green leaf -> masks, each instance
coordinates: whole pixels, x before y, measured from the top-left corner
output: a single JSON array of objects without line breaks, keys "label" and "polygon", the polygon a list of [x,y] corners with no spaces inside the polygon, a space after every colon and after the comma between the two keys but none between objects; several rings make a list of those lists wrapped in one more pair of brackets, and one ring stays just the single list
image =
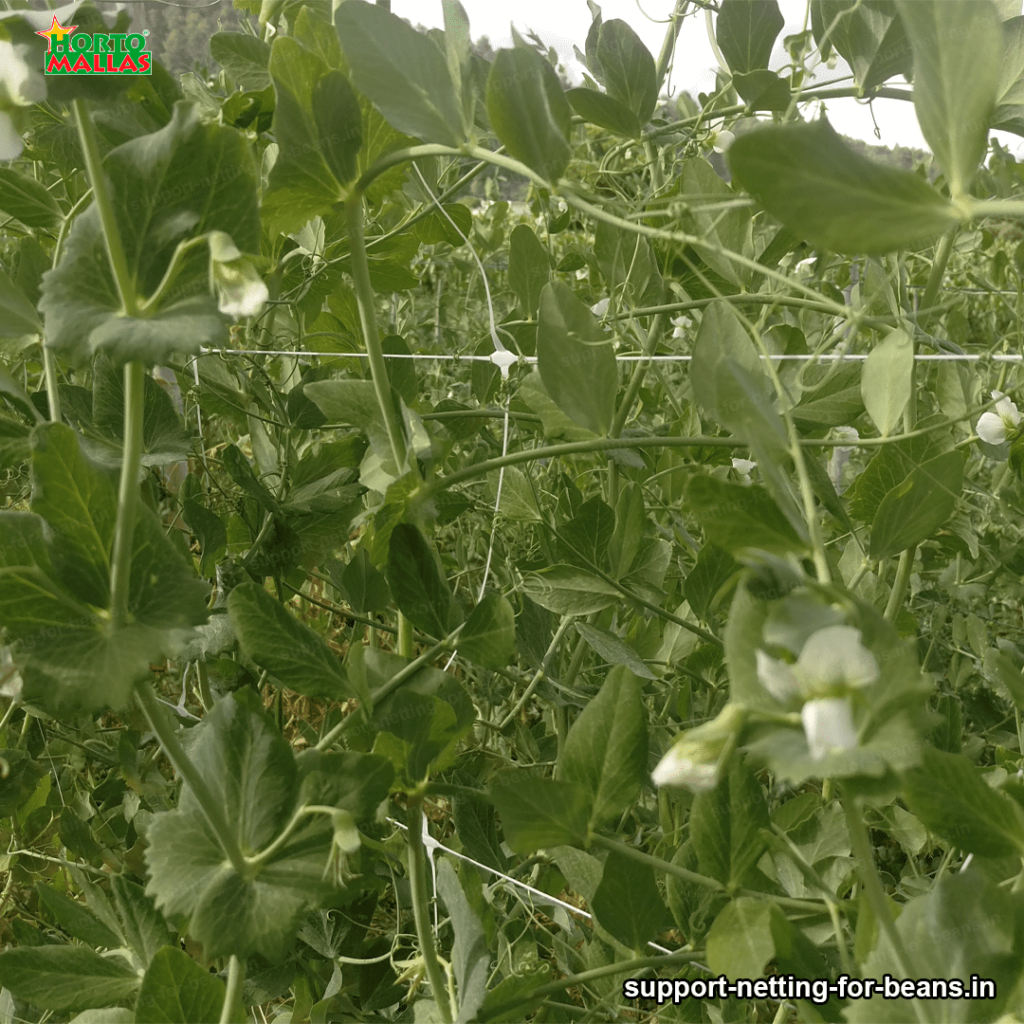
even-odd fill
[{"label": "green leaf", "polygon": [[950,451],[926,462],[912,471],[903,482],[888,492],[880,504],[872,522],[871,533],[870,558],[878,559],[894,555],[927,539],[950,518],[963,488],[964,458],[960,452]]},{"label": "green leaf", "polygon": [[356,822],[371,820],[382,801],[386,799],[394,776],[393,766],[384,758],[376,755],[351,752],[325,752],[310,748],[297,755],[297,762],[303,775],[301,795],[303,802],[325,804],[349,811]]},{"label": "green leaf", "polygon": [[57,922],[71,937],[76,938],[92,946],[104,949],[116,949],[122,945],[122,940],[86,907],[42,883],[38,883],[35,888],[40,902]]},{"label": "green leaf", "polygon": [[1002,26],[1004,41],[1004,55],[1001,64],[1002,77],[999,88],[996,108],[991,119],[991,127],[1010,131],[1019,135],[1024,133],[1024,17],[1018,16],[1005,21]]},{"label": "green leaf", "polygon": [[741,897],[731,902],[718,914],[707,935],[706,946],[708,965],[715,974],[724,975],[731,979],[763,977],[766,963],[775,955],[775,944],[771,928],[772,904],[769,900]]},{"label": "green leaf", "polygon": [[431,549],[417,528],[410,524],[399,523],[393,530],[390,541],[386,574],[389,586],[399,609],[415,626],[434,637],[441,638],[447,635],[451,596],[447,583],[440,575]]},{"label": "green leaf", "polygon": [[652,672],[636,652],[616,635],[600,628],[577,621],[574,625],[578,633],[595,652],[606,661],[613,665],[627,667],[634,675],[650,679],[657,678],[656,673]]},{"label": "green leaf", "polygon": [[201,549],[200,571],[203,576],[209,578],[215,573],[216,567],[226,551],[227,539],[226,528],[221,518],[206,508],[193,498],[188,498],[182,504],[182,514],[185,522],[198,541]]},{"label": "green leaf", "polygon": [[232,624],[244,652],[262,668],[266,669],[284,686],[297,693],[339,700],[354,694],[339,658],[314,631],[296,619],[283,604],[256,583],[246,582],[234,588],[228,596],[227,605]]},{"label": "green leaf", "polygon": [[733,74],[743,74],[759,69],[767,69],[774,42],[784,26],[784,20],[776,0],[723,0],[716,22],[716,40]]},{"label": "green leaf", "polygon": [[901,417],[911,396],[914,355],[913,341],[904,330],[897,328],[871,350],[864,364],[861,387],[865,408],[883,437],[889,436]]},{"label": "green leaf", "polygon": [[764,842],[757,830],[769,828],[768,806],[759,782],[751,769],[741,757],[733,757],[728,774],[714,790],[696,794],[690,813],[690,829],[701,872],[717,879],[733,893],[744,885],[764,850]]},{"label": "green leaf", "polygon": [[497,669],[506,667],[511,659],[515,648],[515,614],[509,601],[499,594],[488,594],[471,612],[458,637],[458,650],[462,656],[486,668]]},{"label": "green leaf", "polygon": [[20,1000],[47,1010],[64,1011],[105,1006],[131,996],[139,986],[139,977],[124,961],[104,957],[83,946],[58,945],[8,949],[0,954],[0,983]]},{"label": "green leaf", "polygon": [[580,783],[531,777],[525,772],[503,772],[491,781],[489,791],[502,824],[505,840],[514,851],[524,854],[532,853],[541,848],[563,845],[581,845],[586,841],[590,800]]},{"label": "green leaf", "polygon": [[985,652],[983,665],[985,675],[999,686],[1000,690],[1013,704],[1017,708],[1024,708],[1024,676],[1012,657],[1007,651],[991,648]]},{"label": "green leaf", "polygon": [[999,92],[1003,51],[1003,38],[998,10],[990,0],[897,0],[897,8],[913,49],[915,108],[921,131],[946,174],[953,199],[965,195],[987,150],[988,127]]},{"label": "green leaf", "polygon": [[623,288],[622,305],[656,305],[662,300],[664,285],[651,244],[646,238],[630,233],[602,221],[597,224],[594,242],[594,254],[597,258],[600,269],[611,291]]},{"label": "green leaf", "polygon": [[[242,252],[259,251],[258,173],[248,140],[233,129],[202,121],[196,107],[179,102],[167,127],[114,148],[104,159],[104,170],[112,186],[112,202],[131,277],[140,298],[154,295],[179,243],[216,229],[228,233]],[[74,221],[57,268],[44,276],[40,306],[47,323],[47,345],[76,366],[105,350],[116,363],[132,360],[165,364],[175,352],[197,353],[201,345],[221,344],[228,340],[227,325],[209,288],[209,254],[206,245],[196,246],[184,258],[175,281],[153,314],[144,318],[124,316],[110,268],[98,212],[95,203]]]},{"label": "green leaf", "polygon": [[509,285],[519,301],[521,309],[529,316],[535,316],[540,304],[542,290],[550,281],[550,262],[548,254],[529,225],[519,224],[513,230],[509,238],[508,269]]},{"label": "green leaf", "polygon": [[334,204],[345,198],[347,191],[344,186],[356,176],[358,156],[362,143],[362,115],[356,95],[341,71],[331,70],[316,56],[288,37],[277,37],[274,42],[269,66],[275,89],[274,129],[280,152],[270,174],[269,188],[264,201],[264,217],[273,232],[297,232],[314,216],[327,214]]},{"label": "green leaf", "polygon": [[[190,936],[202,945],[207,958],[257,953],[274,962],[289,949],[302,916],[331,890],[325,878],[333,830],[321,815],[306,821],[263,864],[243,877],[231,866],[189,787],[184,787],[176,810],[155,814],[147,834],[146,858],[151,877],[147,888],[164,914],[188,917]],[[258,695],[244,688],[218,702],[194,730],[190,755],[244,854],[253,855],[277,837],[296,811],[299,791],[298,771],[290,746],[264,712]]]},{"label": "green leaf", "polygon": [[638,955],[643,955],[648,941],[660,931],[667,916],[666,906],[659,892],[653,869],[649,865],[640,863],[616,851],[611,851],[605,863],[600,883],[590,903],[590,907],[600,926]]},{"label": "green leaf", "polygon": [[522,589],[534,602],[551,611],[561,614],[582,615],[601,610],[621,600],[621,595],[617,588],[592,574],[569,565],[554,565],[523,577]]},{"label": "green leaf", "polygon": [[625,137],[639,139],[642,134],[643,126],[636,114],[623,103],[612,96],[587,87],[569,89],[565,95],[575,112],[585,120]]},{"label": "green leaf", "polygon": [[431,39],[381,7],[358,0],[349,0],[335,11],[335,24],[356,88],[372,102],[398,131],[435,143],[457,147],[465,141],[461,104],[444,55]]},{"label": "green leaf", "polygon": [[740,566],[726,551],[712,543],[707,543],[699,550],[695,564],[685,579],[684,593],[692,611],[702,620],[707,621],[717,609],[723,587],[736,576]]},{"label": "green leaf", "polygon": [[[893,0],[874,0],[868,3],[857,3],[852,0],[812,0],[811,12],[814,37],[821,44],[823,60],[827,58],[832,45],[849,62],[858,86],[865,92],[872,89],[897,74],[910,74],[912,67],[912,49]],[[831,28],[828,42],[823,38],[827,28]]]},{"label": "green leaf", "polygon": [[383,576],[373,565],[365,547],[357,547],[351,560],[341,572],[338,580],[345,595],[354,610],[363,614],[382,611],[390,603],[391,593]]},{"label": "green leaf", "polygon": [[37,334],[42,332],[42,324],[32,304],[4,272],[0,269],[0,337],[20,337],[27,334]]},{"label": "green leaf", "polygon": [[238,32],[217,32],[210,37],[209,44],[211,57],[226,70],[235,84],[245,90],[257,91],[265,89],[272,83],[268,67],[271,56],[271,47],[258,37]]},{"label": "green leaf", "polygon": [[927,828],[958,848],[988,857],[1019,856],[1024,850],[1024,813],[1014,800],[996,791],[984,782],[979,772],[964,755],[944,753],[930,747],[925,747],[921,765],[907,773],[904,793],[907,805]]},{"label": "green leaf", "polygon": [[729,282],[740,284],[748,280],[750,272],[719,251],[719,248],[747,256],[754,255],[750,210],[742,208],[730,208],[729,204],[741,199],[741,195],[720,178],[708,160],[702,157],[692,157],[681,161],[678,182],[681,197],[693,197],[689,215],[683,219],[688,231],[713,244],[695,243],[694,249],[705,263]]},{"label": "green leaf", "polygon": [[642,684],[628,669],[618,666],[609,672],[597,696],[589,702],[570,730],[560,760],[560,778],[580,785],[590,798],[589,827],[595,829],[617,817],[634,802],[647,773],[647,739],[646,718],[641,698]]},{"label": "green leaf", "polygon": [[601,329],[592,313],[566,284],[556,281],[545,286],[541,295],[537,349],[538,368],[545,388],[552,399],[576,423],[599,434],[607,434],[612,422],[617,381],[616,361],[610,339]]},{"label": "green leaf", "polygon": [[738,137],[728,151],[728,162],[736,179],[772,216],[816,247],[847,253],[880,253],[909,246],[934,237],[954,227],[960,219],[952,204],[916,174],[878,165],[850,148],[824,119],[810,124],[794,124],[760,129]]},{"label": "green leaf", "polygon": [[556,73],[543,57],[532,48],[500,49],[489,72],[486,93],[487,112],[494,130],[511,155],[525,164],[547,181],[555,182],[562,176],[571,158],[569,139],[571,111]]},{"label": "green leaf", "polygon": [[153,958],[143,978],[135,1009],[135,1024],[219,1024],[227,987],[219,978],[211,974],[181,949],[168,945],[161,949]]},{"label": "green leaf", "polygon": [[[437,890],[447,908],[455,936],[451,956],[457,989],[459,1010],[457,1024],[474,1021],[487,992],[487,985],[490,972],[490,952],[486,934],[480,919],[463,890],[463,883],[456,874],[449,857],[441,857],[437,869]],[[466,874],[465,884],[473,886],[476,874]],[[479,880],[476,885],[479,892]]]},{"label": "green leaf", "polygon": [[58,204],[48,189],[38,182],[9,167],[0,168],[0,211],[20,222],[28,228],[41,228],[48,229],[56,227],[64,217]]},{"label": "green leaf", "polygon": [[658,83],[654,58],[631,26],[620,18],[602,22],[598,35],[597,54],[601,69],[603,81],[610,97],[618,101],[635,115],[641,125],[646,124],[653,115],[658,100]]},{"label": "green leaf", "polygon": [[110,880],[119,918],[122,923],[126,941],[144,965],[148,965],[159,950],[172,943],[174,937],[162,915],[155,908],[152,898],[147,895],[143,888],[122,875],[113,875]]},{"label": "green leaf", "polygon": [[709,476],[697,475],[692,478],[686,491],[689,508],[697,518],[709,540],[734,556],[740,556],[747,550],[761,550],[776,554],[801,553],[807,548],[766,490],[756,485],[746,486],[728,483]]}]

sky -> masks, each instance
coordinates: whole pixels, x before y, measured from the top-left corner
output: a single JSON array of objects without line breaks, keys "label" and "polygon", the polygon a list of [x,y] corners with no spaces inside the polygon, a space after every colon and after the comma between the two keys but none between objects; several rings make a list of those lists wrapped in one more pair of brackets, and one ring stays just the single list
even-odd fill
[{"label": "sky", "polygon": [[[582,50],[592,18],[585,0],[514,0],[509,4],[487,0],[461,0],[469,18],[472,38],[487,35],[495,48],[511,45],[510,20],[521,33],[532,30],[558,52],[571,75],[580,71],[572,53],[574,44]],[[897,100],[875,100],[870,106],[854,99],[828,100],[826,108],[828,118],[840,133],[872,143],[927,148],[910,103]],[[708,40],[703,11],[686,18],[677,47],[675,66],[669,85],[674,91],[707,92],[713,90],[717,61]],[[600,4],[604,20],[619,18],[629,23],[657,58],[666,30],[665,19],[674,6],[674,0],[604,0]],[[392,0],[392,12],[416,24],[442,27],[441,0]],[[786,23],[775,45],[771,66],[780,67],[787,57],[781,43],[784,36],[802,31],[807,7],[805,0],[778,0]],[[1024,156],[1024,138],[998,131],[992,134],[1018,156]],[[821,69],[830,79],[850,73],[843,61],[834,70]],[[875,136],[876,123],[882,137]]]}]

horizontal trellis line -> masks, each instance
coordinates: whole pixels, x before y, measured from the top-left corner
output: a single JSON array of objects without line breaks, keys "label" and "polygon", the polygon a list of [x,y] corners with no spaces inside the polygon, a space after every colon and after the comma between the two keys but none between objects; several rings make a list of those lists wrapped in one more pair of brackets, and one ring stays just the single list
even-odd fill
[{"label": "horizontal trellis line", "polygon": [[[300,350],[258,350],[202,347],[200,355],[248,355],[325,357],[336,358],[368,358],[368,353]],[[999,363],[1024,363],[1024,354],[978,354],[936,353],[932,354],[915,354],[914,359],[919,362],[970,362],[989,361]],[[770,358],[777,361],[863,361],[867,359],[867,353],[846,354],[842,353],[827,353],[818,355],[797,353],[793,354],[777,354],[766,357],[759,354],[759,359]],[[491,355],[383,353],[384,358],[427,361],[469,361],[492,362]],[[692,355],[619,355],[615,357],[617,362],[632,363],[647,360],[653,362],[691,362]],[[530,364],[537,363],[537,356],[519,356],[519,361]]]}]

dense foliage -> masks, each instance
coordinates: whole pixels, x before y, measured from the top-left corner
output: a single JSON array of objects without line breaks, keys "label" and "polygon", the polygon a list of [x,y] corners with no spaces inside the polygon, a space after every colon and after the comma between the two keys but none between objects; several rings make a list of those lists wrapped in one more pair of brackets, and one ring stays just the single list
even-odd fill
[{"label": "dense foliage", "polygon": [[[659,55],[593,3],[583,86],[566,89],[550,53],[527,38],[485,59],[457,0],[443,0],[446,30],[425,33],[364,1],[236,0],[239,16],[209,40],[216,75],[42,76],[51,12],[0,9],[0,626],[3,630],[0,724],[0,1019],[7,1021],[997,1021],[1024,1015],[1024,626],[1022,615],[1024,444],[1016,396],[1024,350],[1024,167],[987,135],[993,126],[1024,134],[1024,21],[1017,0],[809,0],[807,31],[782,39],[790,63],[768,70],[783,23],[775,0],[678,1]],[[819,100],[882,95],[913,104],[932,153],[910,170],[876,162],[842,140],[818,113]],[[678,34],[709,30],[722,63],[714,94],[665,99]],[[984,999],[913,985],[862,997],[864,978],[995,983]],[[129,30],[84,4],[55,12],[79,33]],[[814,989],[715,990],[704,983],[719,978],[815,981]],[[818,85],[810,73],[834,51],[850,64],[852,81]]]}]

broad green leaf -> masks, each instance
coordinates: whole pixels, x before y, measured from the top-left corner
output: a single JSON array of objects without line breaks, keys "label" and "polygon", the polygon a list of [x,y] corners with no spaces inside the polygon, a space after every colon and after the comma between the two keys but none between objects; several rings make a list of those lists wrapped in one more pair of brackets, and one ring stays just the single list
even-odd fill
[{"label": "broad green leaf", "polygon": [[113,875],[110,881],[116,904],[118,916],[122,924],[127,944],[132,948],[144,965],[148,965],[159,950],[173,942],[173,935],[162,915],[156,910],[151,897],[146,894],[143,888],[122,875]]},{"label": "broad green leaf", "polygon": [[502,824],[505,840],[512,849],[519,853],[530,854],[541,848],[564,845],[582,845],[587,837],[590,799],[580,784],[566,781],[532,777],[526,772],[501,773],[490,782],[489,791]]},{"label": "broad green leaf", "polygon": [[774,72],[766,69],[761,69],[742,74],[734,74],[732,82],[737,92],[753,110],[767,110],[784,112],[788,109],[791,99],[789,83]]},{"label": "broad green leaf", "polygon": [[985,652],[983,664],[985,675],[999,686],[1001,690],[1017,708],[1024,708],[1024,676],[1012,657],[1005,651],[995,648],[991,648]]},{"label": "broad green leaf", "polygon": [[734,556],[751,549],[767,551],[775,554],[798,553],[805,551],[805,545],[766,490],[756,485],[746,486],[728,483],[706,475],[692,477],[686,492],[689,509],[696,516],[709,540]]},{"label": "broad green leaf", "polygon": [[561,614],[582,615],[601,610],[621,600],[621,595],[618,589],[593,574],[569,565],[555,565],[523,576],[523,590],[534,602],[551,611]]},{"label": "broad green leaf", "polygon": [[[912,69],[912,49],[893,0],[871,0],[863,3],[856,0],[812,0],[811,11],[814,36],[821,46],[823,58],[827,58],[832,47],[849,62],[857,83],[862,90],[870,90],[897,74],[909,74]],[[830,28],[827,42],[823,35]]]},{"label": "broad green leaf", "polygon": [[267,669],[284,687],[307,696],[327,697],[338,700],[354,694],[339,658],[313,630],[297,620],[291,612],[260,585],[252,582],[245,582],[234,588],[228,597],[227,605],[235,631],[244,652],[262,668]]},{"label": "broad green leaf", "polygon": [[998,92],[996,106],[991,119],[991,127],[1010,131],[1020,135],[1024,132],[1024,16],[1017,15],[1004,22],[1002,28],[1004,43],[1004,55],[1000,66],[1002,75]]},{"label": "broad green leaf", "polygon": [[603,275],[611,292],[623,288],[621,305],[656,305],[663,299],[664,285],[652,247],[647,239],[599,221],[595,232],[594,252]]},{"label": "broad green leaf", "polygon": [[360,546],[356,549],[351,560],[344,568],[337,579],[347,599],[355,611],[363,614],[381,611],[390,603],[391,595],[386,581],[383,576],[373,565],[366,549]]},{"label": "broad green leaf", "polygon": [[32,304],[4,272],[0,269],[0,337],[20,337],[27,334],[37,334],[42,332],[42,324]]},{"label": "broad green leaf", "polygon": [[911,396],[914,356],[913,341],[904,330],[897,328],[871,350],[863,368],[861,387],[864,404],[869,415],[883,437],[889,436],[901,417]]},{"label": "broad green leaf", "polygon": [[351,752],[325,752],[310,748],[297,755],[297,762],[303,775],[301,795],[304,802],[325,804],[349,811],[357,823],[372,819],[382,801],[386,799],[394,776],[393,766],[385,759],[376,755]]},{"label": "broad green leaf", "polygon": [[[179,102],[167,127],[114,148],[104,159],[104,170],[111,184],[114,212],[125,250],[129,272],[141,299],[154,295],[179,243],[213,230],[225,231],[243,253],[259,250],[258,175],[251,148],[243,135],[233,129],[202,121],[196,107]],[[200,346],[227,342],[227,325],[209,288],[209,253],[206,245],[195,246],[183,259],[179,273],[155,312],[146,318],[124,316],[111,273],[97,207],[93,204],[73,222],[59,265],[44,277],[40,307],[46,319],[47,345],[72,364],[81,365],[98,351],[105,351],[117,364],[130,359],[166,364],[174,352],[197,352]]]},{"label": "broad green leaf", "polygon": [[182,515],[191,532],[195,535],[201,548],[200,571],[203,576],[209,578],[215,573],[216,567],[226,550],[227,540],[226,528],[221,518],[192,498],[184,500],[182,507]]},{"label": "broad green leaf", "polygon": [[964,460],[960,452],[952,451],[932,459],[913,470],[904,481],[888,492],[880,504],[872,522],[870,552],[871,559],[878,559],[894,555],[927,539],[950,518],[963,488]]},{"label": "broad green leaf", "polygon": [[40,902],[63,929],[71,936],[99,949],[116,949],[122,945],[121,939],[85,906],[75,901],[44,884],[38,883],[35,888]]},{"label": "broad green leaf", "polygon": [[[986,872],[977,869],[944,874],[927,893],[905,903],[895,923],[904,955],[897,955],[884,929],[880,929],[876,948],[863,962],[863,977],[883,978],[887,973],[894,978],[960,979],[968,991],[971,977],[990,979],[994,985],[994,999],[934,999],[925,1003],[928,1019],[951,1024],[973,1024],[979,1020],[996,1021],[1012,1006],[1011,1015],[1017,1016],[1015,993],[1018,989],[1024,967],[1019,952],[1024,922],[1024,901],[1019,893],[1013,893],[992,881]],[[910,999],[886,999],[876,992],[871,999],[852,1000],[843,1013],[849,1024],[911,1024],[919,1019]]]},{"label": "broad green leaf", "polygon": [[641,125],[646,124],[653,115],[658,100],[658,83],[654,58],[631,26],[620,18],[601,23],[596,50],[604,82],[610,96],[621,103],[636,116]]},{"label": "broad green leaf", "polygon": [[[474,1021],[487,992],[491,956],[486,933],[478,915],[463,889],[463,883],[455,872],[450,857],[441,857],[437,869],[437,890],[447,908],[455,936],[451,956],[457,990],[459,1011],[456,1024]],[[474,885],[475,874],[466,874],[465,885]]]},{"label": "broad green leaf", "polygon": [[763,977],[766,963],[775,955],[775,945],[771,928],[772,904],[769,899],[761,900],[749,897],[740,897],[727,905],[717,916],[708,933],[706,940],[708,965],[715,974],[724,975],[731,979]]},{"label": "broad green leaf", "polygon": [[397,130],[429,142],[457,146],[465,141],[461,104],[444,55],[429,37],[418,32],[400,18],[378,6],[358,0],[348,0],[335,11],[335,24],[356,88],[371,101]]},{"label": "broad green leaf", "polygon": [[694,566],[686,577],[684,588],[684,594],[693,612],[706,622],[717,609],[723,587],[736,577],[739,566],[727,551],[711,542],[703,546],[698,553]]},{"label": "broad green leaf", "polygon": [[597,696],[591,700],[570,729],[560,761],[560,778],[580,785],[590,798],[589,825],[591,829],[600,827],[619,815],[634,802],[647,772],[647,739],[646,718],[641,699],[642,684],[627,668],[617,666],[609,672]]},{"label": "broad green leaf", "polygon": [[227,987],[218,977],[212,975],[184,951],[168,944],[154,956],[144,976],[135,1006],[135,1024],[219,1024]]},{"label": "broad green leaf", "polygon": [[48,229],[56,227],[62,219],[62,211],[50,192],[43,185],[10,167],[2,167],[0,171],[0,211],[20,222],[29,228],[44,228]]},{"label": "broad green leaf", "polygon": [[101,1008],[85,1010],[71,1018],[70,1024],[136,1024],[136,1018],[133,1010],[121,1007],[105,1007]]},{"label": "broad green leaf", "polygon": [[391,592],[399,609],[414,625],[434,637],[441,638],[447,635],[451,595],[446,580],[440,575],[431,548],[418,529],[414,525],[401,523],[392,530],[389,548],[386,575]]},{"label": "broad green leaf", "polygon": [[304,393],[323,413],[331,423],[351,424],[359,428],[369,439],[372,450],[385,461],[391,459],[391,449],[389,437],[380,412],[373,383],[361,380],[332,380],[311,383],[304,385]]},{"label": "broad green leaf", "polygon": [[772,216],[816,247],[847,253],[883,253],[934,238],[955,226],[960,218],[952,204],[916,174],[879,165],[851,149],[824,119],[813,123],[766,127],[739,137],[728,150],[728,161],[737,182],[759,201]]},{"label": "broad green leaf", "polygon": [[[243,878],[229,862],[190,789],[185,786],[176,810],[155,814],[148,831],[146,857],[151,877],[147,888],[164,914],[189,917],[189,932],[210,959],[232,954],[243,957],[255,952],[273,961],[282,957],[290,945],[303,914],[330,891],[325,876],[333,829],[321,815],[307,820],[260,865]],[[264,712],[258,695],[244,688],[218,702],[195,729],[189,754],[208,785],[216,805],[224,810],[228,827],[246,856],[267,847],[276,838],[296,811],[300,778],[290,746]]]},{"label": "broad green leaf", "polygon": [[597,568],[603,570],[609,569],[608,548],[615,530],[615,513],[602,499],[595,497],[581,504],[575,516],[557,529],[555,553],[558,558],[586,569]]},{"label": "broad green leaf", "polygon": [[713,244],[695,243],[694,248],[704,262],[728,281],[739,284],[747,280],[750,272],[739,266],[719,249],[750,257],[753,253],[751,212],[743,207],[721,209],[718,205],[738,201],[742,197],[717,174],[707,159],[698,156],[680,161],[678,183],[680,197],[693,197],[689,203],[690,209],[684,220],[688,231]]},{"label": "broad green leaf", "polygon": [[603,332],[590,311],[567,285],[557,281],[544,286],[541,296],[537,345],[538,368],[547,393],[573,421],[595,433],[606,434],[611,427],[617,383],[617,369],[610,337]]},{"label": "broad green leaf", "polygon": [[7,949],[0,954],[0,985],[14,993],[18,999],[46,1010],[63,1011],[105,1006],[131,996],[139,986],[139,977],[124,961],[105,957],[84,946],[57,945]]},{"label": "broad green leaf", "polygon": [[533,49],[518,47],[499,51],[492,65],[487,84],[486,98],[488,114],[494,130],[511,155],[525,164],[547,181],[555,182],[563,175],[571,157],[569,138],[571,111],[556,73],[543,57]]},{"label": "broad green leaf", "polygon": [[357,98],[344,75],[339,71],[330,69],[316,56],[288,37],[278,37],[274,42],[269,66],[276,97],[274,128],[279,151],[270,176],[263,214],[272,231],[293,232],[300,230],[312,217],[326,213],[348,193],[344,186],[356,176],[358,155],[362,144],[362,115]]},{"label": "broad green leaf", "polygon": [[998,10],[990,0],[897,0],[897,7],[913,49],[915,107],[921,131],[946,174],[953,199],[964,196],[987,150],[988,127],[999,93],[1004,40]]},{"label": "broad green leaf", "polygon": [[543,247],[532,228],[521,223],[514,228],[509,238],[508,267],[509,285],[516,296],[524,313],[530,316],[535,316],[540,305],[542,290],[549,282],[551,265],[547,250]]},{"label": "broad green leaf", "polygon": [[572,88],[566,92],[566,97],[576,113],[587,121],[620,135],[631,138],[641,138],[643,126],[635,113],[623,103],[611,95],[586,87]]},{"label": "broad green leaf", "polygon": [[659,892],[653,869],[613,850],[605,862],[601,881],[589,905],[600,926],[638,955],[643,955],[648,941],[661,930],[668,915],[666,906]]},{"label": "broad green leaf", "polygon": [[716,21],[716,38],[721,51],[734,75],[767,68],[775,40],[784,26],[784,20],[776,0],[723,0]]},{"label": "broad green leaf", "polygon": [[580,622],[575,622],[575,629],[586,642],[599,656],[612,665],[623,666],[639,677],[651,679],[657,677],[634,650],[614,634],[595,626]]},{"label": "broad green leaf", "polygon": [[221,451],[221,459],[224,467],[236,485],[250,497],[255,499],[262,508],[271,513],[279,513],[282,506],[257,477],[249,461],[236,445],[230,443]]},{"label": "broad green leaf", "polygon": [[260,91],[271,85],[271,77],[268,67],[271,56],[271,46],[258,37],[239,32],[216,32],[209,40],[210,53],[213,59],[225,69],[236,84],[244,90]]},{"label": "broad green leaf", "polygon": [[907,773],[904,793],[907,805],[927,828],[958,848],[985,856],[995,857],[1019,855],[1024,851],[1024,813],[1014,800],[987,785],[974,765],[964,755],[944,753],[926,746],[920,766]]},{"label": "broad green leaf", "polygon": [[698,794],[694,799],[690,814],[690,829],[701,872],[717,879],[733,892],[743,886],[764,850],[764,842],[757,830],[769,828],[768,806],[756,776],[742,757],[733,757],[727,775],[715,789]]},{"label": "broad green leaf", "polygon": [[471,612],[458,637],[458,650],[462,656],[486,668],[506,668],[515,650],[515,614],[508,600],[500,594],[488,594]]}]

